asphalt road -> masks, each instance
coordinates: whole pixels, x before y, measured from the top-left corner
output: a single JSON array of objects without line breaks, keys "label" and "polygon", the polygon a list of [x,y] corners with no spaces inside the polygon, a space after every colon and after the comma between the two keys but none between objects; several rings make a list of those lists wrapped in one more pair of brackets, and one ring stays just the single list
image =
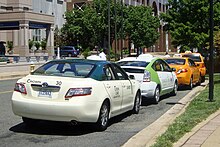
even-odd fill
[{"label": "asphalt road", "polygon": [[122,145],[130,138],[141,130],[148,126],[157,119],[189,92],[189,90],[179,90],[177,96],[173,97],[164,96],[162,100],[157,105],[153,104],[149,101],[143,101],[141,109],[139,114],[126,113],[112,119],[110,125],[105,132],[97,132],[93,130],[92,126],[87,124],[72,126],[68,123],[52,122],[41,122],[36,125],[32,127],[26,127],[22,122],[21,118],[13,114],[11,107],[11,97],[14,86],[16,80],[4,80],[0,82],[0,143],[0,147],[9,147],[13,146],[20,147],[29,146],[33,147],[37,146],[58,147],[62,146],[81,147],[118,147]]}]

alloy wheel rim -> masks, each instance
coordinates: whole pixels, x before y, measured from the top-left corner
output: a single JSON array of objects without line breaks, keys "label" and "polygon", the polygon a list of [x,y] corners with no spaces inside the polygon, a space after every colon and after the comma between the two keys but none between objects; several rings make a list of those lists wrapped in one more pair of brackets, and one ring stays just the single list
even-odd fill
[{"label": "alloy wheel rim", "polygon": [[158,103],[159,100],[159,89],[157,87],[156,91],[155,98]]},{"label": "alloy wheel rim", "polygon": [[101,111],[101,122],[102,126],[106,126],[108,121],[108,107],[105,105],[104,105]]}]

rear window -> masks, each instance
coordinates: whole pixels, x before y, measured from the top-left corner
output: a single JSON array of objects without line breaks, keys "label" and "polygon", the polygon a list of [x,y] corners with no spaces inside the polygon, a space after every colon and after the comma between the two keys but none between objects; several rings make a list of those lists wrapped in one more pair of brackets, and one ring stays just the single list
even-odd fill
[{"label": "rear window", "polygon": [[146,67],[149,63],[148,62],[140,61],[123,61],[116,63],[120,66],[131,66],[142,67]]},{"label": "rear window", "polygon": [[165,59],[165,60],[168,64],[175,65],[184,65],[185,63],[185,59]]},{"label": "rear window", "polygon": [[95,66],[94,64],[91,64],[79,62],[49,62],[45,64],[37,69],[33,72],[32,71],[32,75],[39,75],[52,76],[56,76],[73,77],[78,77],[82,78],[84,77],[88,77],[88,76]]},{"label": "rear window", "polygon": [[187,57],[191,59],[195,62],[201,62],[201,59],[199,54],[185,54],[181,57]]},{"label": "rear window", "polygon": [[131,73],[144,73],[144,69],[139,69],[127,68],[123,68],[126,72]]}]

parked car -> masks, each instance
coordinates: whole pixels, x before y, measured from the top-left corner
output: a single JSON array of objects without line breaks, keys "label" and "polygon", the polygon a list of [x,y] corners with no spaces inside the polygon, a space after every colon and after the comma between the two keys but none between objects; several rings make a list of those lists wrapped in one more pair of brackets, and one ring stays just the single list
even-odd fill
[{"label": "parked car", "polygon": [[[64,46],[60,48],[60,56],[63,57],[77,57],[79,53],[79,49],[77,49],[73,46]],[[57,53],[58,49],[56,47],[54,50],[56,57],[57,55]]]},{"label": "parked car", "polygon": [[158,103],[160,99],[160,96],[167,94],[175,95],[177,94],[178,82],[175,72],[175,69],[169,67],[169,66],[163,59],[146,54],[142,54],[137,57],[128,57],[120,60],[116,63],[119,65],[130,75],[134,75],[135,79],[141,84],[141,95],[145,98],[153,98],[156,104],[157,103]]},{"label": "parked car", "polygon": [[200,65],[198,66],[200,70],[201,78],[201,82],[204,82],[205,81],[206,69],[205,64],[203,58],[203,56],[199,53],[185,52],[186,53],[181,53],[182,57],[187,57],[192,59],[195,63],[196,64]]},{"label": "parked car", "polygon": [[172,68],[176,68],[176,73],[178,80],[178,85],[185,85],[190,89],[194,88],[193,87],[193,85],[200,85],[201,81],[201,76],[200,71],[198,67],[200,65],[196,65],[195,63],[192,59],[188,58],[184,58],[178,57],[174,58],[170,57],[171,58],[165,58],[165,60]]},{"label": "parked car", "polygon": [[12,98],[12,107],[14,114],[22,117],[24,123],[32,126],[39,120],[61,121],[68,122],[86,122],[95,123],[98,130],[105,130],[109,124],[109,119],[115,116],[131,110],[135,113],[139,112],[141,100],[140,87],[139,83],[130,76],[130,78],[117,64],[106,61],[100,61],[80,59],[62,59],[58,60],[54,60],[44,64],[29,75],[20,79],[16,82]]}]

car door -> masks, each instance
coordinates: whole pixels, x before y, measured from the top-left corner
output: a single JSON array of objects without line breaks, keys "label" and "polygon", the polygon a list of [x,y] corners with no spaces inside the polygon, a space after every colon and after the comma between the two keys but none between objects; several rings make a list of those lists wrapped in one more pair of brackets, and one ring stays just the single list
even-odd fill
[{"label": "car door", "polygon": [[160,61],[162,65],[162,71],[164,75],[165,77],[166,75],[166,89],[168,93],[172,91],[173,90],[175,81],[174,76],[170,67],[165,61],[161,60]]},{"label": "car door", "polygon": [[199,70],[196,66],[195,62],[193,60],[189,59],[188,58],[190,68],[191,68],[193,76],[193,83],[197,83],[195,82],[199,81],[200,74]]},{"label": "car door", "polygon": [[112,64],[113,71],[117,80],[121,83],[122,87],[122,111],[130,110],[133,105],[133,91],[132,84],[128,77],[128,76],[120,67],[115,64]]},{"label": "car door", "polygon": [[161,91],[163,94],[164,89],[165,91],[167,87],[167,79],[165,78],[167,78],[166,74],[164,74],[162,67],[163,69],[163,67],[159,59],[154,62],[152,67],[155,71],[158,76],[158,77],[160,81]]},{"label": "car door", "polygon": [[122,100],[122,86],[120,82],[116,79],[112,69],[109,64],[105,66],[104,66],[103,70],[105,78],[104,76],[103,81],[106,91],[107,91],[109,96],[111,100],[111,111],[114,116],[114,114],[116,115],[120,112],[121,108]]}]

